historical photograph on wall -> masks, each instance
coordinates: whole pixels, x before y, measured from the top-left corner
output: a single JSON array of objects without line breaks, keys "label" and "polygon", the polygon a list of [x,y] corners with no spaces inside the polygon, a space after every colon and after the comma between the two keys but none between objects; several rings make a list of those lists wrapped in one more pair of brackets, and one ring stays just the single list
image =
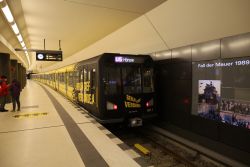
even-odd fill
[{"label": "historical photograph on wall", "polygon": [[192,63],[193,73],[193,77],[192,86],[193,90],[192,101],[192,114],[199,116],[204,118],[222,122],[228,124],[250,129],[250,57],[243,58],[239,58],[223,59],[207,61],[194,62]]},{"label": "historical photograph on wall", "polygon": [[199,87],[198,94],[198,115],[203,117],[216,120],[220,120],[219,111],[219,106],[221,95],[221,81],[219,80],[199,80],[198,83]]}]

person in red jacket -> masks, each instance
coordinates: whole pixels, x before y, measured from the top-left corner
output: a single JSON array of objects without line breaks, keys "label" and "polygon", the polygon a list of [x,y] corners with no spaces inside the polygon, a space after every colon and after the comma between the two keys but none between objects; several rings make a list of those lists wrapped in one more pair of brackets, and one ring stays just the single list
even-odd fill
[{"label": "person in red jacket", "polygon": [[4,112],[9,111],[4,108],[6,103],[6,99],[8,94],[8,92],[7,77],[3,75],[1,76],[0,87],[1,87],[0,90],[0,111],[2,112]]}]

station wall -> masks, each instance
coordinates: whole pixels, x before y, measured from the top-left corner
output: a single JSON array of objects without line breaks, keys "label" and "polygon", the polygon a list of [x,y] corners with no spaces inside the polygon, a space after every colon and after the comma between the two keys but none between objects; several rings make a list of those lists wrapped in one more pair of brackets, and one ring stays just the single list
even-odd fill
[{"label": "station wall", "polygon": [[158,101],[159,102],[158,109],[160,116],[164,121],[189,131],[236,148],[244,151],[250,153],[250,147],[249,143],[250,139],[250,129],[248,129],[227,124],[220,122],[207,119],[191,114],[192,110],[192,90],[198,88],[193,88],[192,85],[192,62],[196,61],[213,60],[223,58],[246,57],[250,57],[250,33],[245,33],[239,35],[223,38],[201,43],[165,51],[153,53],[152,55],[156,61],[156,89]]}]

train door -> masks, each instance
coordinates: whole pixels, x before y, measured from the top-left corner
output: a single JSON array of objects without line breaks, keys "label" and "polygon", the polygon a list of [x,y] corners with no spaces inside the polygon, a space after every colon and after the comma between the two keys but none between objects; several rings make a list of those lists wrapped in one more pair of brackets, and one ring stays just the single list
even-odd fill
[{"label": "train door", "polygon": [[86,107],[87,108],[92,111],[97,111],[96,94],[97,85],[96,66],[94,65],[89,65],[84,67],[84,74],[83,97],[83,102]]},{"label": "train door", "polygon": [[65,83],[64,81],[65,89],[65,93],[67,96],[68,84],[68,72],[67,71],[64,73],[65,77]]},{"label": "train door", "polygon": [[96,67],[95,65],[91,65],[89,70],[90,72],[90,96],[92,103],[94,106],[95,107],[97,107],[97,103],[98,104],[96,100],[97,100],[97,78],[96,71]]},{"label": "train door", "polygon": [[78,87],[80,80],[80,71],[77,71],[77,70],[73,72],[74,79],[72,80],[74,80],[73,85],[73,100],[77,102],[79,101],[78,97],[79,91],[79,85]]},{"label": "train door", "polygon": [[72,101],[74,97],[74,78],[75,80],[74,75],[75,75],[73,71],[71,71],[67,73],[67,79],[68,77],[67,82],[67,95]]},{"label": "train door", "polygon": [[59,90],[59,73],[56,73],[56,90]]},{"label": "train door", "polygon": [[102,101],[101,102],[102,107],[100,107],[101,112],[103,112],[104,117],[111,118],[121,118],[125,113],[123,107],[123,98],[121,94],[121,81],[121,68],[116,66],[109,65],[105,65],[102,74],[103,74],[102,81],[103,85],[101,89],[103,90],[101,96],[104,97]]},{"label": "train door", "polygon": [[83,78],[84,76],[83,81],[83,102],[82,100],[83,104],[88,104],[89,102],[89,98],[88,98],[90,86],[90,74],[89,70],[87,66],[84,66],[83,69]]},{"label": "train door", "polygon": [[53,79],[54,86],[53,84],[54,90],[56,87],[56,73],[53,73],[54,78],[53,76],[54,81]]},{"label": "train door", "polygon": [[77,91],[78,93],[77,92],[78,101],[79,103],[83,103],[83,87],[84,73],[83,69],[81,68],[79,71],[79,82],[77,84]]}]

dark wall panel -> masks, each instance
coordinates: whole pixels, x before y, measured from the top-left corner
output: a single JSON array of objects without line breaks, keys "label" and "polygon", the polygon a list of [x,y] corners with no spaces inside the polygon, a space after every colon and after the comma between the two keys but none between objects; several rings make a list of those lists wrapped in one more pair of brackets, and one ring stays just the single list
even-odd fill
[{"label": "dark wall panel", "polygon": [[250,33],[246,33],[248,34],[244,34],[230,37],[224,38],[221,41],[221,57],[224,58],[242,57],[250,56]]},{"label": "dark wall panel", "polygon": [[203,136],[205,136],[215,140],[218,140],[219,136],[219,134],[218,130],[219,124],[218,122],[206,119],[203,119],[203,118],[191,115],[191,131],[195,132]]},{"label": "dark wall panel", "polygon": [[[173,93],[172,97],[174,102],[172,103],[177,106],[179,105],[183,105],[186,104],[190,105],[191,95],[191,80],[172,80],[173,84],[171,88]],[[190,112],[190,111],[191,110],[187,111]],[[187,101],[188,99],[188,103]],[[184,111],[183,109],[182,111]]]},{"label": "dark wall panel", "polygon": [[221,124],[219,127],[220,137],[220,141],[227,144],[232,146],[235,147],[240,148],[238,149],[244,150],[250,153],[250,143],[249,145],[250,137],[250,133],[248,129],[242,128],[241,128],[234,126],[226,124]]},{"label": "dark wall panel", "polygon": [[156,74],[156,92],[159,92],[156,94],[157,102],[157,110],[160,114],[160,118],[166,121],[170,119],[170,116],[169,116],[171,108],[168,107],[171,106],[172,100],[172,88],[171,90],[172,85],[172,81],[170,78],[171,71],[170,64],[171,60],[165,60],[164,62],[160,62],[156,64],[155,68]]},{"label": "dark wall panel", "polygon": [[171,64],[171,78],[175,80],[189,80],[187,79],[191,80],[192,73],[192,69],[191,62],[181,62],[179,63],[175,63]]},{"label": "dark wall panel", "polygon": [[184,62],[190,62],[191,60],[191,46],[185,46],[187,47],[182,47],[174,49],[172,49],[172,61],[173,63]]},{"label": "dark wall panel", "polygon": [[9,82],[10,79],[10,55],[6,53],[0,53],[0,76],[3,75],[5,75],[7,78]]},{"label": "dark wall panel", "polygon": [[172,102],[171,102],[173,114],[172,113],[173,118],[171,120],[177,124],[181,127],[187,129],[189,128],[190,120],[190,109],[191,93],[190,88],[191,90],[191,80],[173,80],[172,83],[172,93],[173,91],[172,98]]},{"label": "dark wall panel", "polygon": [[171,57],[171,50],[166,50],[168,51],[159,52],[151,55],[155,61],[164,60],[171,59],[172,55]]},{"label": "dark wall panel", "polygon": [[[3,75],[5,75],[7,78],[7,83],[9,84],[11,81],[10,64],[10,55],[6,53],[0,53],[0,76]],[[7,103],[10,103],[11,101],[11,100],[10,96],[7,96]]]},{"label": "dark wall panel", "polygon": [[192,46],[192,61],[198,61],[207,60],[211,60],[220,58],[220,40],[212,40],[214,41],[204,42],[206,43],[197,44]]},{"label": "dark wall panel", "polygon": [[[171,67],[172,61],[171,59],[166,59],[168,60],[160,61],[156,62],[155,67],[156,71],[159,75],[160,79],[159,77],[160,80],[161,78],[162,77],[169,79],[172,79],[173,72]],[[158,85],[158,83],[161,84],[161,82],[157,82]]]},{"label": "dark wall panel", "polygon": [[18,67],[17,60],[11,60],[11,66],[10,70],[11,74],[11,82],[13,79],[17,79],[18,73]]}]

